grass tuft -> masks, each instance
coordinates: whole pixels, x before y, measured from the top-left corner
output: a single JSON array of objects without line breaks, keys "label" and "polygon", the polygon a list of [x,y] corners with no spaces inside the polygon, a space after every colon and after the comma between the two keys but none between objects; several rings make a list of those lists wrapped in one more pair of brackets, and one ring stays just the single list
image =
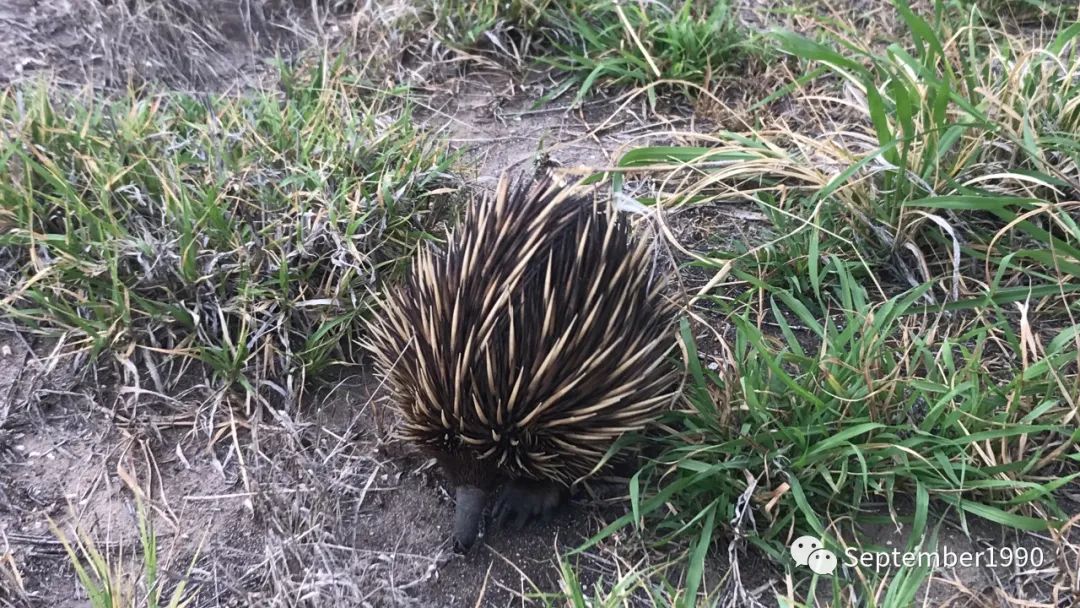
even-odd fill
[{"label": "grass tuft", "polygon": [[503,33],[514,32],[520,37],[526,37],[542,25],[549,7],[554,4],[551,0],[433,0],[420,5],[421,21],[428,24],[439,39],[449,46],[461,49],[489,47],[505,48]]},{"label": "grass tuft", "polygon": [[305,377],[334,362],[355,360],[347,342],[368,310],[369,295],[427,237],[435,200],[430,193],[443,182],[450,158],[445,148],[416,129],[399,91],[377,92],[341,59],[281,73],[280,91],[204,100],[182,96],[102,102],[80,97],[57,102],[45,90],[5,92],[0,98],[0,123],[6,135],[0,157],[7,174],[0,186],[0,259],[5,293],[0,305],[11,316],[43,332],[68,335],[74,348],[114,354],[134,378],[164,393],[188,359],[208,364],[218,383],[294,398]]},{"label": "grass tuft", "polygon": [[135,493],[135,500],[141,567],[137,573],[127,572],[129,557],[123,551],[105,552],[98,548],[92,537],[76,525],[74,542],[50,517],[49,526],[66,553],[92,608],[184,608],[192,605],[198,598],[198,588],[189,588],[189,579],[200,552],[196,550],[185,572],[172,587],[171,592],[166,593],[165,566],[159,562],[158,538],[154,530],[152,516],[147,512],[139,489],[125,472],[121,471],[121,475]]},{"label": "grass tuft", "polygon": [[579,102],[599,86],[626,87],[649,86],[649,100],[655,106],[658,92],[651,84],[660,83],[667,85],[661,90],[677,90],[692,97],[703,87],[710,90],[733,75],[745,72],[752,61],[762,57],[764,45],[738,24],[734,7],[728,2],[702,2],[696,1],[628,3],[586,0],[568,3],[551,12],[553,52],[541,58],[543,62],[570,76],[563,86],[578,85],[574,102]]},{"label": "grass tuft", "polygon": [[543,99],[551,99],[575,89],[574,104],[604,88],[646,87],[650,104],[656,105],[659,93],[675,92],[695,100],[702,90],[711,91],[720,84],[744,73],[768,54],[764,38],[753,35],[738,23],[734,7],[728,1],[670,0],[625,3],[608,0],[577,0],[561,3],[544,0],[500,1],[452,0],[421,5],[421,22],[429,24],[430,31],[445,44],[463,51],[488,50],[499,56],[510,57],[521,67],[526,48],[532,51],[531,63],[548,68],[558,81]]},{"label": "grass tuft", "polygon": [[961,0],[960,5],[967,10],[975,9],[988,20],[1001,24],[1032,25],[1047,25],[1053,27],[1075,22],[1080,18],[1080,7],[1073,3],[1051,0]]}]

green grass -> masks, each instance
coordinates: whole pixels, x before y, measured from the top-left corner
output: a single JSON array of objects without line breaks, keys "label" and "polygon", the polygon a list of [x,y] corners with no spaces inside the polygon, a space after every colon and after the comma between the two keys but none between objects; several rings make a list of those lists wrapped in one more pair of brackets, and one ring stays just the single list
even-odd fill
[{"label": "green grass", "polygon": [[443,183],[450,158],[444,145],[417,130],[399,91],[377,91],[347,62],[338,59],[282,72],[279,91],[203,100],[182,96],[138,97],[107,102],[85,97],[54,99],[46,89],[0,93],[0,127],[5,133],[0,160],[6,171],[0,186],[0,257],[8,282],[0,305],[5,313],[43,332],[66,335],[72,348],[107,352],[145,371],[141,383],[161,392],[189,358],[207,364],[221,385],[242,386],[253,393],[294,392],[309,375],[334,362],[356,360],[348,345],[368,307],[372,291],[405,260],[438,217],[438,198],[430,194]]},{"label": "green grass", "polygon": [[501,40],[497,43],[492,42],[491,36],[497,39],[505,32],[514,31],[521,36],[529,35],[544,22],[546,12],[552,4],[550,0],[432,0],[419,3],[420,21],[427,24],[441,41],[455,48],[466,49],[504,44]]},{"label": "green grass", "polygon": [[[92,536],[76,526],[74,542],[50,517],[50,529],[62,546],[88,599],[90,608],[184,608],[192,605],[198,598],[198,587],[191,585],[189,578],[199,557],[199,549],[195,553],[183,574],[167,593],[167,568],[161,561],[157,535],[154,529],[151,515],[147,513],[139,488],[125,477],[125,481],[134,492],[139,545],[138,555],[125,555],[122,547],[116,552],[103,552],[96,544]],[[134,572],[130,571],[132,558],[141,564]]]},{"label": "green grass", "polygon": [[[912,36],[880,53],[847,39],[816,42],[791,34],[778,34],[779,44],[811,73],[819,69],[827,78],[806,85],[817,103],[844,105],[859,119],[819,138],[767,124],[755,135],[723,133],[711,148],[643,148],[629,152],[620,162],[630,177],[642,166],[670,165],[662,180],[689,184],[656,204],[675,206],[722,200],[755,203],[772,226],[767,238],[736,249],[707,252],[689,263],[715,276],[695,297],[735,331],[721,360],[699,357],[690,324],[682,332],[689,354],[688,408],[670,416],[664,453],[644,467],[631,482],[632,511],[582,546],[583,550],[634,524],[656,541],[689,548],[675,606],[692,606],[714,541],[734,534],[728,525],[744,493],[754,504],[758,530],[739,530],[774,562],[792,567],[798,600],[830,587],[834,598],[851,588],[871,606],[911,606],[930,571],[906,568],[886,579],[871,570],[818,579],[790,564],[786,543],[804,533],[818,536],[839,555],[847,546],[874,548],[859,525],[900,520],[910,548],[930,549],[946,516],[966,526],[973,517],[1020,530],[1045,530],[1068,519],[1055,494],[1080,476],[1080,433],[1075,424],[1080,386],[1080,228],[1077,224],[1080,146],[1080,57],[1076,52],[1080,26],[1065,28],[1044,48],[1026,49],[1023,41],[978,23],[919,17],[901,2],[897,7]],[[628,177],[615,175],[617,189]]]},{"label": "green grass", "polygon": [[703,2],[699,1],[623,3],[589,0],[563,4],[549,15],[554,31],[551,37],[554,51],[540,60],[569,76],[565,86],[576,85],[575,101],[579,101],[599,87],[648,87],[649,101],[655,106],[658,92],[655,84],[663,84],[659,91],[677,90],[695,98],[701,89],[710,90],[733,77],[745,73],[751,61],[762,56],[764,44],[753,37],[738,24],[734,8],[726,1]]},{"label": "green grass", "polygon": [[959,0],[960,7],[966,10],[976,9],[987,19],[993,22],[1026,24],[1045,23],[1050,25],[1059,24],[1066,24],[1074,22],[1080,17],[1080,8],[1076,4],[1058,0]]},{"label": "green grass", "polygon": [[[971,23],[959,29],[949,48],[932,25],[907,10],[902,12],[912,28],[914,46],[912,52],[894,44],[883,57],[859,50],[845,54],[796,36],[783,36],[784,49],[801,58],[826,67],[865,95],[863,110],[879,147],[870,154],[850,157],[850,169],[830,178],[821,189],[800,200],[804,208],[783,215],[789,220],[812,219],[798,231],[790,220],[783,226],[807,236],[795,259],[805,259],[809,277],[817,276],[815,251],[844,249],[869,269],[879,269],[888,261],[894,269],[904,265],[902,255],[912,255],[922,271],[910,284],[959,278],[961,257],[988,270],[995,266],[1023,272],[1034,281],[1029,285],[1036,293],[1057,292],[1059,274],[1077,278],[1076,226],[1071,219],[1070,189],[1075,187],[1075,161],[1080,155],[1080,88],[1074,83],[1078,65],[1070,49],[1080,33],[1080,28],[1070,27],[1038,54],[1021,54],[1011,45],[986,41],[995,34]],[[1003,288],[988,271],[979,277],[999,293]],[[825,151],[843,161],[847,151]],[[959,285],[952,284],[946,292],[955,298]],[[1057,62],[1042,62],[1045,57],[1059,58]],[[1077,287],[1068,280],[1064,291]]]},{"label": "green grass", "polygon": [[575,104],[603,89],[645,88],[649,101],[655,106],[660,93],[676,92],[693,99],[736,77],[767,55],[764,38],[754,36],[739,24],[729,1],[663,0],[644,2],[614,2],[610,0],[575,0],[571,2],[530,1],[456,0],[422,4],[424,19],[435,36],[448,45],[469,52],[478,49],[490,49],[497,55],[521,55],[502,34],[514,30],[519,38],[532,41],[534,65],[552,69],[559,82],[544,98],[551,99],[573,90]]}]

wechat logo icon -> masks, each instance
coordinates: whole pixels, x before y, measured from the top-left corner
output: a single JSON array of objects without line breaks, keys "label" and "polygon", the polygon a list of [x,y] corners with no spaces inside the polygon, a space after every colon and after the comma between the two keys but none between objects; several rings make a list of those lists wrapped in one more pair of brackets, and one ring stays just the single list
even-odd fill
[{"label": "wechat logo icon", "polygon": [[821,575],[831,575],[835,570],[839,561],[833,552],[823,548],[821,541],[809,535],[797,538],[790,547],[790,552],[797,566],[807,566],[815,573]]}]

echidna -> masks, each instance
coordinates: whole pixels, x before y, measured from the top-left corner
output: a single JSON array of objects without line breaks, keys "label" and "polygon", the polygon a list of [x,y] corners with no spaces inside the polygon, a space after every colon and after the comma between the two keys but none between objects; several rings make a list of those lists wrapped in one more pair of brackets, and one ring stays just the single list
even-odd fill
[{"label": "echidna", "polygon": [[548,517],[564,502],[570,485],[597,472],[613,442],[623,434],[643,429],[674,396],[677,380],[672,362],[674,308],[662,293],[664,282],[654,279],[649,244],[633,237],[628,219],[576,188],[560,185],[549,175],[531,184],[500,182],[495,196],[467,212],[460,228],[450,234],[446,251],[422,250],[401,287],[389,294],[372,325],[366,345],[389,384],[403,421],[401,434],[437,460],[456,491],[454,548],[466,552],[475,541],[490,494],[502,484],[493,512],[500,523],[512,516],[519,525],[536,516]]}]

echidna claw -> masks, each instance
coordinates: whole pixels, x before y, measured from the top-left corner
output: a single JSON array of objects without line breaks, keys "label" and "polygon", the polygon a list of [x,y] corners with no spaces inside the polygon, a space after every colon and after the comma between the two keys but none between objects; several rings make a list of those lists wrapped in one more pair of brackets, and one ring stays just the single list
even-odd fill
[{"label": "echidna claw", "polygon": [[492,513],[494,527],[502,529],[512,518],[514,528],[519,529],[531,521],[538,519],[542,522],[548,522],[557,514],[568,496],[564,487],[552,482],[543,482],[524,479],[518,479],[506,483],[496,498]]}]

